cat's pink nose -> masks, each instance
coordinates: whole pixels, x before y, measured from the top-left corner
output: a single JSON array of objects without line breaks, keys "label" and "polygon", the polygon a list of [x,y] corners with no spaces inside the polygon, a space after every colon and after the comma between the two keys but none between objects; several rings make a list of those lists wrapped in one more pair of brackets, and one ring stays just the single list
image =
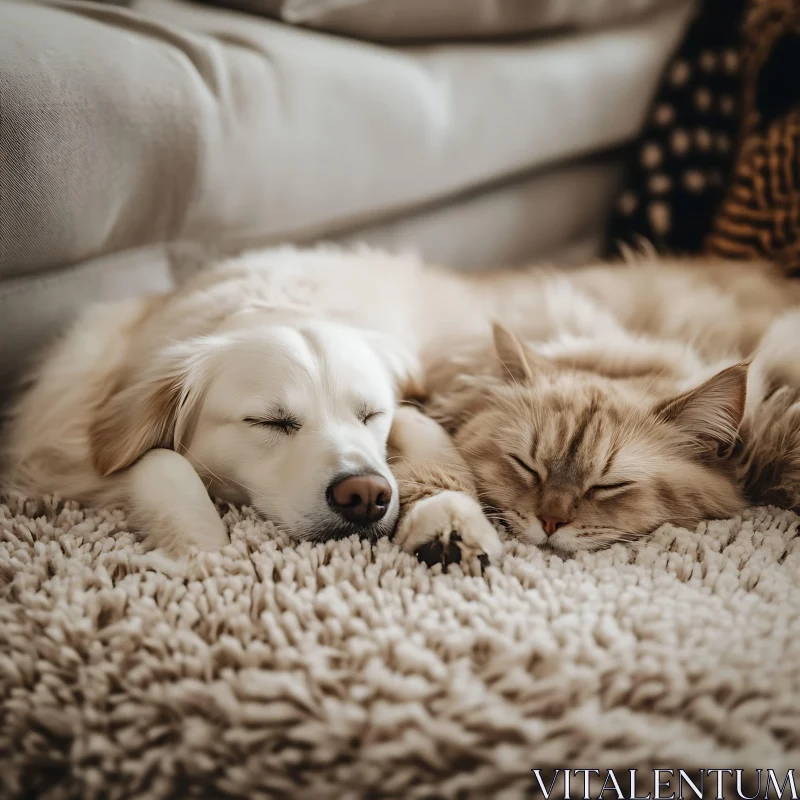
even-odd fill
[{"label": "cat's pink nose", "polygon": [[557,516],[543,516],[539,518],[543,528],[547,536],[553,535],[558,529],[567,524],[571,520]]}]

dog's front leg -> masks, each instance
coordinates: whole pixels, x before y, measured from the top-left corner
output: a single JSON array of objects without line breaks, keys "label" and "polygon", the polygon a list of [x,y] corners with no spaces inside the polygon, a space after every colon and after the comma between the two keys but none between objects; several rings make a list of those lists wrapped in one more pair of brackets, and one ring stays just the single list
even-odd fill
[{"label": "dog's front leg", "polygon": [[172,450],[158,448],[148,451],[130,467],[114,476],[117,494],[126,507],[136,531],[141,535],[148,547],[160,548],[172,555],[185,555],[191,547],[209,551],[217,550],[229,542],[227,531],[201,479],[187,459]]},{"label": "dog's front leg", "polygon": [[502,546],[498,533],[483,514],[470,471],[442,427],[412,406],[401,406],[396,413],[389,439],[390,463],[398,485],[400,500],[400,519],[394,540],[403,550],[414,554],[428,565],[457,563],[472,564],[475,558],[482,566],[501,555]]}]

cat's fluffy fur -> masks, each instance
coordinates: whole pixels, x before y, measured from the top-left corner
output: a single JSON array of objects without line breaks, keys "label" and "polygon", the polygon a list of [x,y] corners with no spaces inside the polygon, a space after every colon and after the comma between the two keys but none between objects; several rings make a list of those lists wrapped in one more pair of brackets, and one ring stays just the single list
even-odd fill
[{"label": "cat's fluffy fur", "polygon": [[[800,312],[794,310],[799,287],[774,277],[764,266],[646,263],[628,267],[605,267],[527,278],[525,309],[518,300],[508,306],[504,327],[495,328],[494,351],[479,347],[446,358],[433,372],[438,378],[429,411],[448,428],[474,475],[479,495],[518,536],[565,551],[596,548],[640,537],[666,522],[690,526],[705,518],[722,518],[738,512],[747,500],[795,507],[800,501],[800,404],[796,404],[800,373]],[[510,297],[511,287],[519,278],[507,277]]]},{"label": "cat's fluffy fur", "polygon": [[[473,393],[468,414],[453,429],[455,441],[473,471],[480,494],[514,532],[530,542],[563,550],[594,549],[619,541],[629,541],[651,531],[666,521],[691,526],[703,518],[726,518],[738,512],[744,505],[730,453],[744,411],[747,367],[734,364],[691,392],[664,397],[641,380],[604,375],[559,364],[558,360],[540,356],[503,329],[497,329],[498,349],[506,376],[470,382]],[[447,423],[447,399],[439,398],[434,410]]]}]

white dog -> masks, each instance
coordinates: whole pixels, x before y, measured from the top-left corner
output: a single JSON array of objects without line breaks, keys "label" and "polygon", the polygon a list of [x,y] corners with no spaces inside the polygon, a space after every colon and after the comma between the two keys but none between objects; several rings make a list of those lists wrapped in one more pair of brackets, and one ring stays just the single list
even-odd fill
[{"label": "white dog", "polygon": [[[88,502],[123,503],[147,543],[180,554],[192,545],[202,549],[221,548],[229,538],[209,496],[252,505],[295,538],[315,541],[355,534],[370,538],[392,533],[402,513],[396,540],[405,550],[447,562],[462,555],[495,557],[501,549],[496,532],[482,515],[468,471],[441,428],[409,407],[398,408],[398,402],[420,392],[420,364],[429,343],[446,329],[465,333],[457,295],[444,306],[436,281],[417,262],[366,251],[356,254],[330,250],[298,251],[289,248],[248,255],[211,270],[167,295],[91,308],[47,356],[14,411],[5,442],[3,486],[30,494],[54,493]],[[387,462],[387,440],[394,458],[394,475]]]}]

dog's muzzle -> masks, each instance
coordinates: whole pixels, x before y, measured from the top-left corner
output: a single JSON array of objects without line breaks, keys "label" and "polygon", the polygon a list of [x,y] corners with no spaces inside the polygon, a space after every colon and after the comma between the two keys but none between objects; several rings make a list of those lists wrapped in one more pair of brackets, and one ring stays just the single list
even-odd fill
[{"label": "dog's muzzle", "polygon": [[326,492],[326,498],[330,507],[350,524],[359,527],[369,527],[381,520],[387,513],[393,496],[392,488],[388,481],[377,473],[368,472],[346,475],[338,478],[331,483]]}]

